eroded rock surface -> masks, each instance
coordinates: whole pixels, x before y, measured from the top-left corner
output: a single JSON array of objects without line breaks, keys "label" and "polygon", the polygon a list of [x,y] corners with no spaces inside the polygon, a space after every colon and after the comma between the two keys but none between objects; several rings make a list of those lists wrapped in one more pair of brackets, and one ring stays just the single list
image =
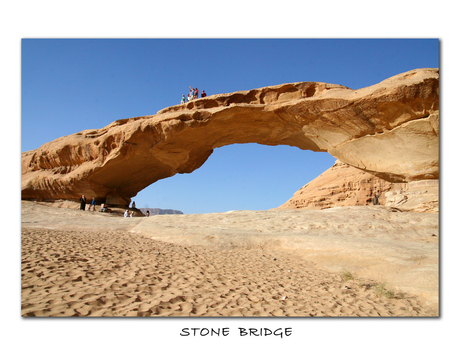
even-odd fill
[{"label": "eroded rock surface", "polygon": [[319,176],[305,185],[294,194],[291,198],[278,209],[315,209],[319,210],[328,208],[350,206],[365,206],[374,204],[373,197],[378,196],[378,205],[396,208],[401,211],[420,212],[439,212],[439,181],[436,179],[413,181],[405,183],[392,183],[359,169],[350,166],[337,160],[334,165]]},{"label": "eroded rock surface", "polygon": [[211,96],[161,110],[156,115],[119,120],[101,129],[87,130],[57,139],[35,150],[22,153],[22,199],[78,199],[82,194],[115,204],[127,204],[138,192],[156,181],[181,173],[189,173],[200,167],[216,148],[235,143],[256,143],[268,145],[290,145],[306,150],[328,152],[343,162],[393,182],[406,182],[438,178],[439,92],[439,69],[418,69],[395,76],[367,88],[354,90],[338,85],[314,82],[302,82]]}]

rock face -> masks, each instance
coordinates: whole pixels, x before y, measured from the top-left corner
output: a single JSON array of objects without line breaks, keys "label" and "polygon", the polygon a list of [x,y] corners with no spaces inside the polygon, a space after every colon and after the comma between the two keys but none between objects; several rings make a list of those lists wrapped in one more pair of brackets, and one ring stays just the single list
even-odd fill
[{"label": "rock face", "polygon": [[22,199],[66,199],[77,200],[81,195],[96,196],[99,202],[126,205],[138,192],[156,181],[181,173],[189,173],[200,167],[216,148],[235,143],[256,143],[268,145],[290,145],[306,150],[328,152],[341,161],[391,182],[406,182],[438,178],[439,92],[439,69],[417,69],[390,78],[370,87],[354,90],[338,85],[314,82],[295,83],[211,96],[161,110],[156,115],[119,120],[101,129],[87,130],[57,139],[35,150],[22,153]]},{"label": "rock face", "polygon": [[332,167],[297,191],[291,199],[277,209],[324,209],[333,207],[373,205],[373,197],[377,194],[379,205],[397,208],[402,211],[419,212],[439,212],[438,180],[423,180],[404,183],[393,183],[379,178],[371,174],[337,161]]}]

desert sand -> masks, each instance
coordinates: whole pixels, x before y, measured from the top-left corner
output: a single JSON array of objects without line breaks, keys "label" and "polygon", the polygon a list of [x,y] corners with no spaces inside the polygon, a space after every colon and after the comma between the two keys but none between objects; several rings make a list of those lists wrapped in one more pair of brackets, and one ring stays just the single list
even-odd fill
[{"label": "desert sand", "polygon": [[21,255],[22,317],[57,317],[79,316],[92,317],[135,317],[148,316],[171,317],[377,317],[438,317],[438,214],[402,212],[382,206],[342,207],[319,211],[307,210],[235,211],[224,213],[188,215],[162,215],[147,217],[124,218],[114,214],[84,211],[73,208],[59,208],[51,204],[22,201],[22,251]]}]

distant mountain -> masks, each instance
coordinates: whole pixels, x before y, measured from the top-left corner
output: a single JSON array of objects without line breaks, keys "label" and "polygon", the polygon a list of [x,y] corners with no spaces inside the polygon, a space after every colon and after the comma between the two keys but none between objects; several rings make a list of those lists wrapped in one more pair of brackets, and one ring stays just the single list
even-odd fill
[{"label": "distant mountain", "polygon": [[139,208],[140,211],[145,214],[149,211],[150,215],[157,215],[176,214],[183,214],[183,212],[176,210],[169,209],[151,208]]}]

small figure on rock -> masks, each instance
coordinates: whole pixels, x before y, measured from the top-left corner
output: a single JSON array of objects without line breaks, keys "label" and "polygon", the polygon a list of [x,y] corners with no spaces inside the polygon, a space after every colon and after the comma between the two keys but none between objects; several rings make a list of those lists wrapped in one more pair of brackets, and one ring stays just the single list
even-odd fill
[{"label": "small figure on rock", "polygon": [[202,89],[201,97],[203,98],[207,96],[204,89],[203,91]]},{"label": "small figure on rock", "polygon": [[128,210],[126,210],[124,214],[124,217],[128,217]]},{"label": "small figure on rock", "polygon": [[380,196],[376,194],[375,194],[372,200],[374,206],[375,205],[379,205],[379,198]]}]

